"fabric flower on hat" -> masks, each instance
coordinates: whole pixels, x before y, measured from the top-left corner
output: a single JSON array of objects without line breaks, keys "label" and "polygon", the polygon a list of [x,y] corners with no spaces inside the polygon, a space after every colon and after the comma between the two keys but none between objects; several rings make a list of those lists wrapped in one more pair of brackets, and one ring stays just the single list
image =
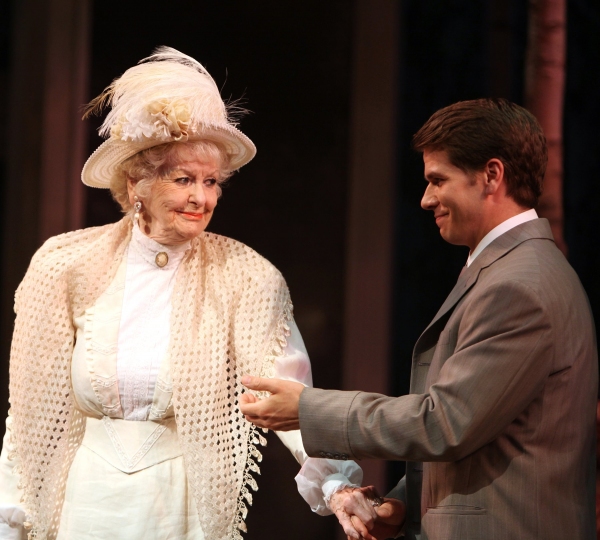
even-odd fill
[{"label": "fabric flower on hat", "polygon": [[154,124],[158,130],[162,130],[165,138],[171,138],[176,141],[186,141],[188,137],[188,130],[190,119],[190,112],[186,103],[180,100],[169,102],[165,99],[154,103],[149,106],[150,114],[156,119]]},{"label": "fabric flower on hat", "polygon": [[169,141],[186,141],[188,137],[188,131],[190,119],[190,113],[186,103],[180,100],[169,101],[168,99],[161,99],[151,103],[141,110],[128,110],[123,118],[111,127],[111,136],[124,141],[141,142],[145,139],[151,139]]}]

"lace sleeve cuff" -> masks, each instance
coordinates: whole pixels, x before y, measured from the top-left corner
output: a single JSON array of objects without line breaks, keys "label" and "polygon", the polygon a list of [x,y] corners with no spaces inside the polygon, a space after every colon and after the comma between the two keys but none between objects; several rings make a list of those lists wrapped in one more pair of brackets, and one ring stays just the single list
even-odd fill
[{"label": "lace sleeve cuff", "polygon": [[4,504],[0,504],[0,540],[21,540],[25,538],[25,533],[22,525],[25,519],[25,512],[19,507],[12,505]]},{"label": "lace sleeve cuff", "polygon": [[324,459],[308,458],[295,478],[299,492],[314,512],[320,515],[328,515],[332,513],[327,504],[330,497],[339,490],[347,486],[356,487],[361,486],[363,473],[361,468],[354,461],[340,461]]},{"label": "lace sleeve cuff", "polygon": [[25,511],[19,504],[20,499],[22,494],[18,487],[18,477],[13,470],[16,463],[15,458],[9,459],[9,453],[12,452],[10,437],[12,418],[9,413],[6,422],[6,432],[3,441],[2,451],[0,454],[0,540],[20,540],[26,537],[22,525],[25,520]]}]

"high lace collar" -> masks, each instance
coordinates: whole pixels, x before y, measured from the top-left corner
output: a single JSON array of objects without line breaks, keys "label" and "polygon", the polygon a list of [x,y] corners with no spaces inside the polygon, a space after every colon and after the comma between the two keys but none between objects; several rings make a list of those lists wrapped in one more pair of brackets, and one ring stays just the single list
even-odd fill
[{"label": "high lace collar", "polygon": [[[185,254],[186,251],[190,248],[191,242],[189,241],[183,244],[175,246],[167,246],[159,243],[153,239],[145,235],[140,229],[137,223],[134,223],[132,232],[131,245],[141,257],[153,267],[165,269],[172,269],[177,266]],[[168,262],[164,266],[160,267],[157,263],[157,257],[160,254],[166,254],[168,258]]]}]

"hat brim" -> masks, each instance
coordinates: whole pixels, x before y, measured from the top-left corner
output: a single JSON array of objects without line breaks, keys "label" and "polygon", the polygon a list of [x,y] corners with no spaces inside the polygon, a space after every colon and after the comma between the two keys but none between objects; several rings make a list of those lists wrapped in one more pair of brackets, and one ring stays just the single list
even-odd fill
[{"label": "hat brim", "polygon": [[[167,140],[148,139],[141,142],[124,141],[114,138],[110,138],[100,145],[90,156],[83,167],[81,175],[82,182],[88,186],[98,188],[109,188],[112,179],[115,175],[120,164],[137,153],[148,148],[173,141]],[[238,169],[252,160],[256,153],[256,147],[249,138],[236,128],[228,125],[220,126],[204,126],[189,136],[188,141],[205,140],[210,140],[218,142],[224,145],[230,158],[230,167],[232,171]]]}]

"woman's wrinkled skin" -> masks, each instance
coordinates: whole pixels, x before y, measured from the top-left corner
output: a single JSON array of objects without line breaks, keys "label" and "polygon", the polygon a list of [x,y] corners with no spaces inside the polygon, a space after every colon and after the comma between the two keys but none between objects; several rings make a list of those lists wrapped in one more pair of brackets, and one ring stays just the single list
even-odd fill
[{"label": "woman's wrinkled skin", "polygon": [[[166,177],[157,179],[152,183],[149,195],[139,198],[142,204],[139,220],[140,229],[149,237],[164,245],[181,245],[196,237],[205,230],[212,217],[219,195],[219,177],[220,163],[212,159],[191,158],[177,164]],[[134,204],[136,195],[135,182],[129,178],[127,184],[130,203]]]},{"label": "woman's wrinkled skin", "polygon": [[405,519],[405,505],[400,500],[389,498],[380,499],[374,486],[368,486],[360,488],[345,488],[333,494],[329,502],[330,509],[335,513],[349,540],[381,540],[396,537]]}]

